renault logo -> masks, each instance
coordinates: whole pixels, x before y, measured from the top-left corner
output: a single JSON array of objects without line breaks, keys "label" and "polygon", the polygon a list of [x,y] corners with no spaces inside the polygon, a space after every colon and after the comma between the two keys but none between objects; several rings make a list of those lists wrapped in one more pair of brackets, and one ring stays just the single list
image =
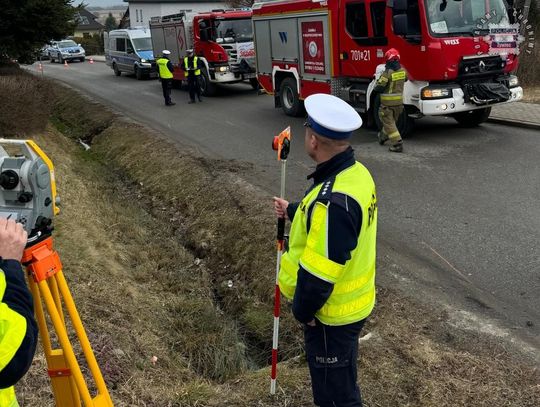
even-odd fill
[{"label": "renault logo", "polygon": [[479,70],[480,72],[484,72],[486,69],[486,65],[482,59],[479,63]]}]

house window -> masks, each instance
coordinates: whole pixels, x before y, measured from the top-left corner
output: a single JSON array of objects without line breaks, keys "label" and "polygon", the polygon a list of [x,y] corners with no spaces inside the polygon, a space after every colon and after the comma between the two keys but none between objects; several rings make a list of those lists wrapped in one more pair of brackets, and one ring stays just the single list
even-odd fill
[{"label": "house window", "polygon": [[143,20],[143,12],[141,8],[140,13],[140,18],[141,22],[145,22]]},{"label": "house window", "polygon": [[140,10],[136,9],[136,22],[139,22],[139,11]]},{"label": "house window", "polygon": [[365,2],[359,2],[357,3],[350,3],[346,5],[346,28],[348,32],[353,38],[357,38],[368,37],[368,26],[365,6]]}]

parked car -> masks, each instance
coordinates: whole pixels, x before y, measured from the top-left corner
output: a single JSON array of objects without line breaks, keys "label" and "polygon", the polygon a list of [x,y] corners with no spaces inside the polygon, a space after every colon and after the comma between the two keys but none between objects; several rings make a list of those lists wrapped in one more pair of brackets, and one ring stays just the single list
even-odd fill
[{"label": "parked car", "polygon": [[79,60],[84,63],[85,59],[85,50],[81,45],[76,43],[72,40],[64,40],[60,41],[53,41],[50,46],[48,50],[48,54],[51,62],[57,60],[61,63],[64,63],[64,61],[68,61]]}]

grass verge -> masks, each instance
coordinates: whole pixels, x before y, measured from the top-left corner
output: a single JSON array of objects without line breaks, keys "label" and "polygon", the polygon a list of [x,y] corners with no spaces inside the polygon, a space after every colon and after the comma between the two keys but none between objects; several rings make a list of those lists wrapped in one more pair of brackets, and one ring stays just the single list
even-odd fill
[{"label": "grass verge", "polygon": [[[274,223],[268,196],[237,177],[236,170],[246,164],[199,157],[160,138],[143,127],[122,120],[68,90],[60,89],[56,95],[53,124],[45,133],[32,135],[54,161],[63,211],[57,219],[56,243],[64,264],[65,272],[116,406],[228,406],[232,407],[311,406],[311,394],[307,370],[301,349],[301,331],[285,309],[280,339],[285,360],[279,366],[279,389],[277,397],[268,396],[269,368],[260,368],[268,360],[272,326],[273,249]],[[359,359],[360,381],[366,406],[499,406],[532,407],[540,404],[539,370],[521,360],[496,339],[452,326],[448,316],[386,287],[379,287],[377,307],[365,330]],[[22,406],[52,406],[43,356],[38,354],[31,371],[17,389]],[[92,149],[84,152],[73,141],[80,138],[92,143]]]}]

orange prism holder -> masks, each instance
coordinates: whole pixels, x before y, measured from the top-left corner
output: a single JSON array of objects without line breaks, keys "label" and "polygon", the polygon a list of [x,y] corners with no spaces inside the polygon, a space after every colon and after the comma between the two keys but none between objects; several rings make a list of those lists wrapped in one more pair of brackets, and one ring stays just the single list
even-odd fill
[{"label": "orange prism holder", "polygon": [[277,158],[279,162],[281,159],[281,152],[283,147],[284,141],[286,138],[289,142],[291,138],[291,130],[289,125],[287,128],[282,131],[279,135],[274,137],[273,142],[273,146],[272,144],[273,149],[277,151]]}]

